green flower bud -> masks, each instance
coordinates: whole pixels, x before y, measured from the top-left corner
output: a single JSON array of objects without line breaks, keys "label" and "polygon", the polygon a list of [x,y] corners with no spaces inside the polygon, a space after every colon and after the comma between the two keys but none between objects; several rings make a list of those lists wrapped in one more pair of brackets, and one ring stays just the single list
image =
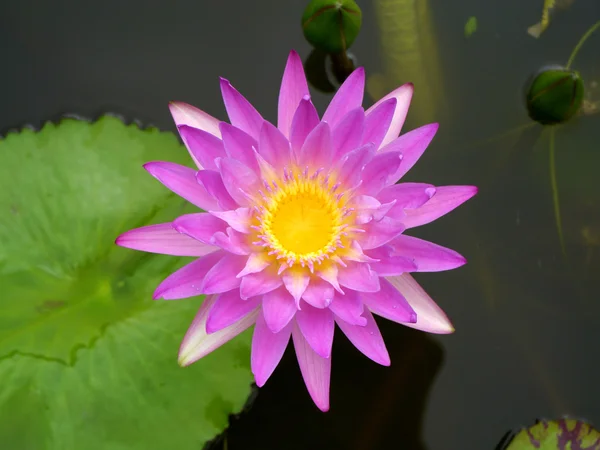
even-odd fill
[{"label": "green flower bud", "polygon": [[526,95],[527,108],[530,116],[533,120],[545,125],[559,124],[567,121],[571,118],[580,110],[584,95],[583,80],[577,71],[557,66],[544,68],[534,76]]},{"label": "green flower bud", "polygon": [[356,3],[352,0],[311,0],[305,10],[302,19],[302,26],[305,37],[312,46],[327,53],[340,53],[346,51],[352,44],[359,33],[362,21],[362,12]]}]

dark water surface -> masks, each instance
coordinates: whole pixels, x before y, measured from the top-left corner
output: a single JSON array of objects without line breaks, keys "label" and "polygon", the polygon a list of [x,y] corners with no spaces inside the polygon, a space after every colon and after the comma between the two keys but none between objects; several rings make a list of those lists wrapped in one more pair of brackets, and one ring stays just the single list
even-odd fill
[{"label": "dark water surface", "polygon": [[[409,179],[439,184],[477,184],[480,195],[444,219],[418,230],[414,234],[460,251],[470,262],[459,270],[416,277],[454,320],[456,334],[437,338],[380,320],[393,363],[390,368],[380,367],[365,358],[338,333],[333,352],[331,411],[323,415],[312,403],[304,388],[291,347],[248,413],[235,420],[228,434],[228,449],[492,449],[507,430],[532,422],[537,417],[553,418],[567,414],[588,419],[600,427],[600,183],[600,115],[581,118],[556,129],[556,157],[567,258],[562,255],[555,224],[548,166],[549,132],[536,127],[489,142],[474,144],[529,122],[522,104],[522,85],[530,74],[544,64],[565,62],[579,38],[600,16],[599,0],[576,0],[568,10],[555,14],[547,31],[536,41],[525,30],[540,19],[542,0],[428,1],[428,10],[436,40],[423,47],[424,77],[443,89],[429,92],[421,79],[398,79],[411,68],[399,66],[380,45],[381,17],[376,15],[377,0],[358,2],[363,10],[363,30],[351,50],[370,75],[379,73],[396,84],[416,81],[415,104],[430,102],[431,120],[441,122],[440,132],[421,161],[409,174]],[[302,35],[299,22],[305,1],[238,1],[66,0],[46,1],[22,0],[0,4],[0,129],[31,123],[36,125],[67,111],[92,116],[111,110],[175,132],[166,102],[180,99],[225,119],[217,76],[227,77],[267,119],[275,121],[279,82],[288,52],[294,47],[305,59],[311,50]],[[573,65],[587,81],[600,80],[600,31],[585,44]],[[479,29],[467,40],[462,29],[469,16],[477,16]],[[405,130],[422,125],[428,113],[410,114]],[[315,103],[321,112],[331,96],[314,92]],[[413,2],[396,0],[399,9]],[[402,61],[402,43],[394,44]]]}]

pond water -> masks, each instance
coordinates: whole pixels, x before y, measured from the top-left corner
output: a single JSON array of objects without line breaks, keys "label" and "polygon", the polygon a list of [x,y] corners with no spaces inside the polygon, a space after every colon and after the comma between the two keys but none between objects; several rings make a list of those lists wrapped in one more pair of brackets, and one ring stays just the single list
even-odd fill
[{"label": "pond water", "polygon": [[[565,64],[578,39],[600,18],[600,1],[577,0],[566,10],[557,12],[539,40],[527,35],[527,27],[540,20],[542,1],[504,0],[420,1],[376,0],[359,2],[363,12],[363,28],[351,51],[370,77],[369,92],[375,94],[383,83],[394,87],[410,80],[417,85],[405,131],[433,120],[442,125],[430,148],[409,175],[409,179],[438,184],[476,184],[480,195],[444,219],[417,230],[416,235],[460,251],[470,262],[459,270],[416,277],[453,320],[457,332],[449,336],[431,336],[381,320],[381,327],[393,364],[387,369],[368,361],[339,334],[334,343],[330,413],[319,412],[305,391],[291,347],[267,384],[226,434],[228,449],[453,449],[493,449],[508,430],[533,423],[536,418],[582,417],[600,426],[600,325],[600,185],[596,180],[600,165],[600,115],[578,118],[555,130],[557,173],[566,256],[562,253],[555,220],[549,171],[550,132],[538,125],[507,133],[530,122],[523,104],[523,87],[529,75],[545,64]],[[64,112],[93,117],[110,110],[175,132],[167,106],[168,100],[183,100],[225,119],[217,77],[226,76],[267,119],[275,120],[279,83],[286,56],[293,47],[306,59],[311,49],[301,34],[300,21],[305,1],[183,1],[163,2],[105,0],[101,2],[20,0],[0,6],[0,40],[2,47],[0,129],[27,123],[37,125]],[[600,81],[600,31],[587,40],[573,65],[587,82]],[[394,27],[414,27],[420,58],[416,61],[394,34]],[[421,25],[406,23],[401,11],[414,3],[427,10]],[[477,17],[477,31],[466,39],[463,27],[471,15]],[[321,112],[332,95],[313,91],[315,103]]]}]

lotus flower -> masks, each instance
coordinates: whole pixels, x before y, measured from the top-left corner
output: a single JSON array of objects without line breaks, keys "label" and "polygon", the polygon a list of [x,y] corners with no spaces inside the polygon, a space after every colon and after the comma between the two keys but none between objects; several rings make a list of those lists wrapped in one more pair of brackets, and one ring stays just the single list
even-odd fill
[{"label": "lotus flower", "polygon": [[390,365],[390,359],[373,314],[429,333],[451,333],[454,329],[445,314],[409,274],[447,270],[461,266],[467,261],[453,250],[404,234],[408,229],[434,221],[475,195],[475,186],[435,186],[422,183],[395,183],[415,164],[435,135],[439,125],[429,124],[399,136],[413,93],[413,84],[404,84],[365,111],[362,106],[365,76],[362,67],[355,70],[338,90],[321,119],[311,101],[300,57],[292,50],[285,69],[279,95],[277,128],[269,122],[224,78],[219,81],[230,125],[184,103],[172,102],[170,108],[181,137],[198,169],[194,169],[167,162],[149,162],[143,167],[173,192],[207,212],[183,215],[171,222],[134,229],[118,236],[117,245],[147,252],[198,258],[166,278],[155,291],[154,299],[181,299],[202,294],[206,296],[181,345],[178,363],[189,366],[254,324],[250,363],[257,385],[262,387],[278,364],[291,337],[307,389],[318,408],[328,411],[332,343],[335,323],[358,350],[378,364]]}]

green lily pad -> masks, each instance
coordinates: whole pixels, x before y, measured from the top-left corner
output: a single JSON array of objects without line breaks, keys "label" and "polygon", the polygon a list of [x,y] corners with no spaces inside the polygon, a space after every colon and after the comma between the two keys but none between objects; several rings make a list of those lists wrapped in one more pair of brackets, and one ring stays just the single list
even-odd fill
[{"label": "green lily pad", "polygon": [[523,429],[515,435],[504,449],[511,450],[600,450],[600,433],[590,425],[580,420],[570,419],[564,419],[549,421],[543,420],[528,428]]},{"label": "green lily pad", "polygon": [[202,300],[152,301],[152,291],[164,277],[190,260],[169,256],[147,254],[117,247],[113,239],[123,231],[136,227],[170,220],[193,209],[146,173],[141,164],[151,160],[167,160],[189,165],[189,156],[173,134],[126,125],[113,116],[106,116],[93,123],[67,118],[57,125],[48,123],[38,132],[26,128],[0,139],[0,314],[0,440],[2,447],[13,450],[124,449],[198,449],[226,427],[228,415],[241,409],[250,392],[249,337],[247,333],[187,369],[177,366],[178,346]]}]

